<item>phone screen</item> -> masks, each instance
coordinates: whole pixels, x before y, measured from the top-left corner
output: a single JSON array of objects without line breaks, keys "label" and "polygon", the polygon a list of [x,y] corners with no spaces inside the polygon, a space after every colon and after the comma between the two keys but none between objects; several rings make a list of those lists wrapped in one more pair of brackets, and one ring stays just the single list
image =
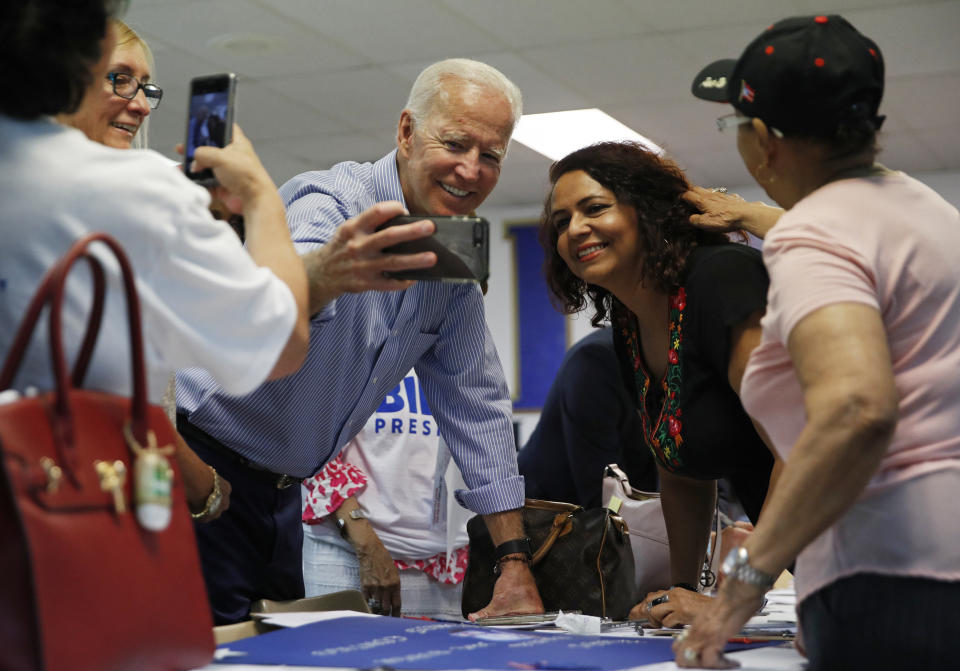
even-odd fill
[{"label": "phone screen", "polygon": [[[230,73],[197,78],[191,81],[185,149],[185,163],[188,167],[192,161],[196,148],[204,146],[224,147],[232,138],[233,102],[236,77]],[[186,173],[189,178],[197,180],[213,180],[210,170],[197,173]]]}]

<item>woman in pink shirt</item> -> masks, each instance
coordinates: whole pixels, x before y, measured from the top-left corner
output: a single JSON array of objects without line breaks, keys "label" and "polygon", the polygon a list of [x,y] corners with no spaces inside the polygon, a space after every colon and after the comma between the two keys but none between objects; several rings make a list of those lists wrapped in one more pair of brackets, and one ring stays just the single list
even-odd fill
[{"label": "woman in pink shirt", "polygon": [[878,47],[839,16],[789,18],[774,24],[749,45],[738,60],[717,61],[703,70],[692,85],[696,96],[733,105],[735,112],[719,119],[720,128],[736,128],[738,149],[748,171],[786,212],[698,191],[688,197],[708,214],[692,216],[695,223],[718,228],[745,228],[766,237],[763,255],[771,280],[760,343],[751,355],[740,388],[745,408],[769,435],[785,466],[751,537],[725,559],[720,597],[674,644],[679,666],[727,668],[733,665],[721,655],[726,642],[756,610],[775,576],[795,558],[799,618],[811,671],[830,668],[855,669],[956,668],[960,639],[960,525],[952,495],[960,488],[960,322],[960,214],[923,184],[875,163],[885,67]]}]

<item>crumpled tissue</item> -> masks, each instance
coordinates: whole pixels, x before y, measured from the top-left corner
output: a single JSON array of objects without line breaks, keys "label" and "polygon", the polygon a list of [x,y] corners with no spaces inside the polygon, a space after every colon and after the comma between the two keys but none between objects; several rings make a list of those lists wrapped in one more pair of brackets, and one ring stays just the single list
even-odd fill
[{"label": "crumpled tissue", "polygon": [[559,611],[554,623],[556,627],[575,634],[601,634],[601,618],[596,616],[592,616],[580,614],[566,614],[561,611]]}]

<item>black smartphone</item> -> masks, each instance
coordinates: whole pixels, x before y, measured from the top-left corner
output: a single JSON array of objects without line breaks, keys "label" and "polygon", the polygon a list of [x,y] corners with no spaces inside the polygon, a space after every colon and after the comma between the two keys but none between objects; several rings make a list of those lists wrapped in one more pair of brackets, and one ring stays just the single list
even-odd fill
[{"label": "black smartphone", "polygon": [[437,254],[437,263],[429,268],[392,272],[388,276],[399,279],[485,282],[489,275],[489,223],[485,218],[470,216],[446,216],[406,215],[392,219],[380,226],[378,230],[393,226],[428,220],[434,222],[436,229],[433,235],[384,248],[383,253],[408,254],[431,251]]},{"label": "black smartphone", "polygon": [[211,185],[217,182],[211,170],[189,172],[196,147],[207,146],[223,147],[231,142],[234,117],[234,105],[237,76],[231,72],[192,78],[189,96],[184,161],[184,171],[187,177],[202,184]]}]

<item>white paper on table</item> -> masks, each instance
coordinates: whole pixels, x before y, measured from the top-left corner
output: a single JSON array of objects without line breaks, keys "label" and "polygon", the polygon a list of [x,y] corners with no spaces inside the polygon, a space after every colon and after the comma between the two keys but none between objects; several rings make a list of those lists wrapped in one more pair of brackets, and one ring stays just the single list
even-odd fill
[{"label": "white paper on table", "polygon": [[296,627],[317,622],[353,617],[382,617],[378,615],[363,613],[357,611],[343,610],[335,611],[307,611],[276,613],[251,613],[252,617],[256,618],[270,625],[287,628]]}]

